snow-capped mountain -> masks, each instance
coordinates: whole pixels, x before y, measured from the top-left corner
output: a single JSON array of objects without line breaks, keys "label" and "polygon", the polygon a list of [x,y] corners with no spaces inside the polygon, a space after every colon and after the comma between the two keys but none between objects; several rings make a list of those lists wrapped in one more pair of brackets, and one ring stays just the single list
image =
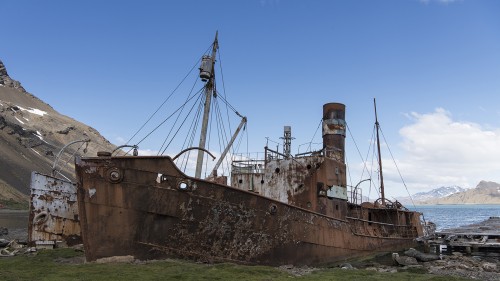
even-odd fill
[{"label": "snow-capped mountain", "polygon": [[421,200],[421,204],[500,204],[500,184],[495,182],[487,181],[482,181],[474,188],[465,190],[465,191],[454,193],[445,197],[422,201]]},{"label": "snow-capped mountain", "polygon": [[420,192],[413,195],[411,199],[411,197],[395,198],[402,203],[409,206],[413,203],[417,205],[436,204],[500,204],[500,184],[489,181],[482,181],[474,188],[467,189],[457,186],[440,187],[427,192]]},{"label": "snow-capped mountain", "polygon": [[397,200],[406,205],[415,203],[416,204],[424,204],[428,201],[446,197],[453,194],[463,192],[467,190],[467,189],[457,186],[441,186],[443,187],[436,188],[430,191],[424,192],[420,192],[415,194],[411,197],[404,197],[396,198]]},{"label": "snow-capped mountain", "polygon": [[466,191],[467,189],[457,186],[446,186],[448,187],[443,186],[432,190],[427,192],[421,192],[417,193],[412,196],[414,201],[425,201],[433,199],[442,198],[446,197],[453,194]]}]

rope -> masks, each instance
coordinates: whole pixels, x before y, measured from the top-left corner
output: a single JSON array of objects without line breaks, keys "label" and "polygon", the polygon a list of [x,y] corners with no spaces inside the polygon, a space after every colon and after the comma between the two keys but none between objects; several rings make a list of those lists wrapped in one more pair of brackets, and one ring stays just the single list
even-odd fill
[{"label": "rope", "polygon": [[[223,96],[225,100],[227,95],[226,96],[225,82],[222,67],[222,62],[220,49],[218,53],[219,59],[219,67],[221,75],[223,90]],[[228,126],[230,131],[232,132],[231,123],[229,118],[229,114],[227,106],[226,107],[226,113],[228,121]]]},{"label": "rope", "polygon": [[[195,121],[199,120],[202,113],[203,108],[205,100],[203,99],[204,95],[200,100],[196,114],[192,121],[192,123],[190,127],[191,129],[191,135],[188,141],[188,137],[184,140],[183,149],[193,146],[194,141],[196,136],[197,129],[199,124],[200,123]],[[190,150],[186,156],[185,154],[182,163],[184,163],[184,166],[183,171],[185,172],[187,168],[187,166],[191,151]]]},{"label": "rope", "polygon": [[[196,104],[197,103],[193,103],[193,105],[189,111],[187,116],[186,117],[180,125],[175,133],[172,137],[170,141],[166,146],[164,150],[162,151],[161,155],[163,155],[168,147],[169,147],[173,140],[175,138],[182,127],[187,120],[189,115],[190,115],[194,108]],[[200,94],[199,96],[201,96]],[[173,127],[172,128],[173,130]]]},{"label": "rope", "polygon": [[[161,104],[147,120],[125,144],[129,144],[132,139],[142,130],[163,106],[172,96],[183,83],[196,67],[198,65],[201,58],[197,58],[197,59],[193,66],[187,73],[181,81],[174,89],[170,94]],[[208,53],[213,44],[209,44],[211,45],[205,50],[204,54]]]},{"label": "rope", "polygon": [[190,100],[196,96],[197,95],[193,95],[193,97],[192,97],[182,105],[164,120],[150,132],[135,145],[137,145],[141,143],[143,141],[148,137],[160,127],[182,108],[185,104],[187,104]]},{"label": "rope", "polygon": [[320,120],[320,121],[312,138],[307,149],[307,151],[311,151],[311,146],[314,139],[321,125],[323,120]]},{"label": "rope", "polygon": [[[169,137],[173,130],[173,129],[177,123],[184,109],[184,104],[181,111],[177,116],[177,117],[168,134],[159,150],[157,155],[160,155],[160,152],[165,144],[165,143]],[[189,93],[187,100],[188,100],[190,96],[191,96],[195,86],[197,83],[198,79],[196,79],[195,82],[192,87]],[[201,90],[197,92],[199,93]],[[163,153],[163,152],[161,153],[162,155]],[[168,148],[168,145],[167,146]]]},{"label": "rope", "polygon": [[[387,147],[390,153],[392,159],[395,165],[399,175],[408,194],[411,200],[412,204],[414,208],[416,207],[413,200],[412,196],[410,194],[406,184],[404,180],[397,164],[393,156],[392,151],[391,151],[389,146],[387,145]],[[386,144],[387,144],[387,142],[384,135],[382,130],[379,125],[380,131],[381,132],[384,140]]]}]

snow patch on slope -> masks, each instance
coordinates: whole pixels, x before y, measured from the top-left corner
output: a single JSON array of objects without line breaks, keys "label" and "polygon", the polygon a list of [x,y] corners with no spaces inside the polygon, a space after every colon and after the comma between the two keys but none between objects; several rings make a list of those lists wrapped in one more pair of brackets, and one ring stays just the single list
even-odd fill
[{"label": "snow patch on slope", "polygon": [[24,125],[25,123],[19,119],[15,116],[13,117],[20,123]]},{"label": "snow patch on slope", "polygon": [[31,113],[34,114],[41,116],[43,116],[48,113],[46,112],[35,108],[31,108],[31,107],[28,109],[24,108],[20,106],[16,106],[23,111],[26,111]]}]

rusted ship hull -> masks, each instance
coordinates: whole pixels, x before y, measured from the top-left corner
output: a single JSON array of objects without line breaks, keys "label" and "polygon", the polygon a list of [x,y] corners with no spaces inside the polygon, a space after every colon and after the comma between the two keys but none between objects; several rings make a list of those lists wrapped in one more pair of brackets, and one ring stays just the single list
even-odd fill
[{"label": "rusted ship hull", "polygon": [[[408,211],[388,210],[384,212],[395,212],[395,217],[405,217],[409,220],[402,231],[397,226],[381,224],[352,217],[338,219],[271,199],[255,193],[216,183],[189,177],[180,172],[169,157],[96,157],[76,160],[79,211],[86,257],[88,261],[111,256],[130,255],[142,260],[172,257],[208,261],[229,261],[250,264],[278,265],[282,264],[309,265],[325,264],[382,251],[391,251],[413,246],[419,231],[416,226],[419,222],[419,217]],[[363,212],[359,205],[351,211]]]}]

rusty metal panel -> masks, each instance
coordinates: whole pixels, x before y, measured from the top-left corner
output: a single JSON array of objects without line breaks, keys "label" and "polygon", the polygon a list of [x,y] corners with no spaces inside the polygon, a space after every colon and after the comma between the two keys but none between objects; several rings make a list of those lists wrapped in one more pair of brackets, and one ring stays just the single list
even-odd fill
[{"label": "rusty metal panel", "polygon": [[76,185],[71,182],[35,172],[32,172],[31,179],[30,215],[29,216],[29,242],[33,244],[43,244],[51,241],[55,242],[60,241],[64,242],[68,245],[73,245],[82,243],[78,212],[77,193]]}]

